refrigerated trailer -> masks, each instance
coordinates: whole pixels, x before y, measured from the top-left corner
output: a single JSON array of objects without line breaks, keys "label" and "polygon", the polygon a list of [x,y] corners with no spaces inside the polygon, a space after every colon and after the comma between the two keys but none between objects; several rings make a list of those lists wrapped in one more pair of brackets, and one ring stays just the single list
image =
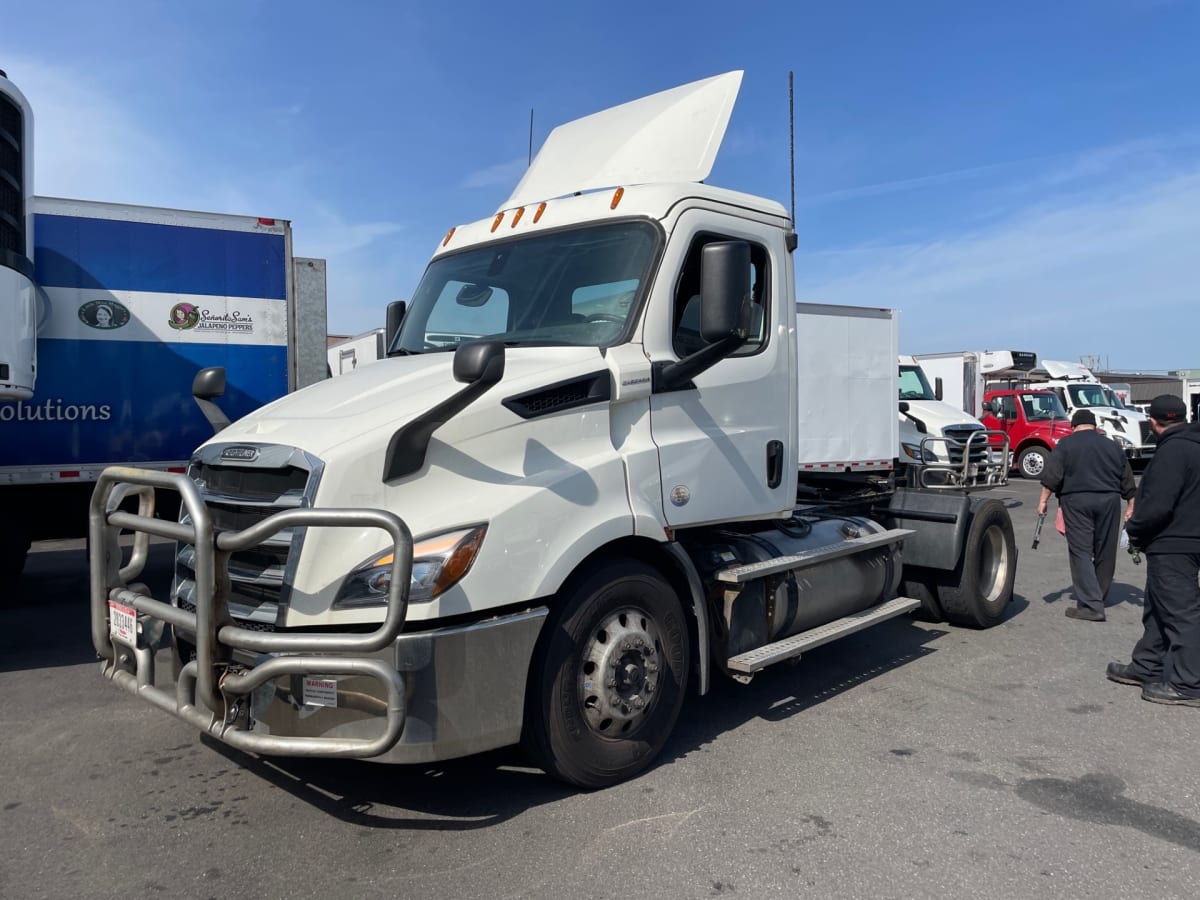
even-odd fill
[{"label": "refrigerated trailer", "polygon": [[91,488],[106,465],[126,464],[154,470],[184,472],[195,447],[214,433],[211,423],[192,397],[193,378],[205,367],[224,368],[224,388],[218,404],[227,419],[236,419],[294,389],[324,378],[325,264],[320,259],[292,258],[290,222],[283,220],[33,196],[33,278],[40,299],[35,339],[37,380],[27,396],[0,402],[0,555],[11,580],[32,540],[85,536]]}]

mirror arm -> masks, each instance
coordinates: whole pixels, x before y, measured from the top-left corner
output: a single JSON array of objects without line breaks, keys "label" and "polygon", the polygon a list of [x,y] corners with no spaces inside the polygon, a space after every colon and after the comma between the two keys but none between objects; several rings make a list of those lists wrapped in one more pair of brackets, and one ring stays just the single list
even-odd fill
[{"label": "mirror arm", "polygon": [[657,362],[652,365],[652,392],[660,393],[693,388],[692,379],[696,376],[730,355],[746,342],[742,335],[730,335],[730,336],[701,348],[694,353],[676,362]]}]

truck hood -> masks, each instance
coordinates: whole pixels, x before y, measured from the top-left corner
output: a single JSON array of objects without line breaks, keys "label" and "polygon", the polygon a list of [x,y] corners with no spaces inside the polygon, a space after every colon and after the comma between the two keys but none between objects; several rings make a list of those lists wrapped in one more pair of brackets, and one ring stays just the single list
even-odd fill
[{"label": "truck hood", "polygon": [[[395,430],[466,387],[453,379],[453,352],[435,352],[381,360],[336,377],[332,377],[281,398],[236,421],[206,443],[227,443],[231,441],[265,442],[295,446],[321,457],[343,444],[385,427]],[[548,385],[583,371],[608,368],[605,361],[596,347],[511,348],[506,351],[504,378],[488,392],[494,395],[507,395]],[[459,416],[470,416],[470,407]]]}]

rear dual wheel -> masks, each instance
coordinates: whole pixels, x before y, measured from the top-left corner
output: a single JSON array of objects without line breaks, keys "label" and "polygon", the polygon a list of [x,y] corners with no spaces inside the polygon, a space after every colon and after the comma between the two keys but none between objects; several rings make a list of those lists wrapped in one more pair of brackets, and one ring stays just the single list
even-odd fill
[{"label": "rear dual wheel", "polygon": [[625,780],[645,769],[664,746],[682,707],[690,661],[687,623],[675,592],[658,571],[641,562],[625,558],[596,561],[565,587],[547,624],[534,659],[527,691],[524,742],[529,753],[552,776],[582,788],[599,788]]},{"label": "rear dual wheel", "polygon": [[1000,622],[1013,595],[1017,557],[1012,522],[1007,510],[999,500],[986,500],[973,510],[962,552],[957,566],[937,585],[937,599],[947,621],[957,625],[979,628],[989,627]]}]

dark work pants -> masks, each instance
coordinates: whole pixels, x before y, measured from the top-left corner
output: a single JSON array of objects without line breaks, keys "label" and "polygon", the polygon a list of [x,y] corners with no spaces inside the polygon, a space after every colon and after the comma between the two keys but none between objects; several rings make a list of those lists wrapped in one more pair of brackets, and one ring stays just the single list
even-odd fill
[{"label": "dark work pants", "polygon": [[1132,665],[1137,674],[1148,680],[1162,680],[1188,696],[1200,696],[1200,553],[1148,553],[1144,611],[1143,616],[1144,634],[1135,647],[1132,656]]},{"label": "dark work pants", "polygon": [[1076,599],[1079,605],[1101,613],[1105,610],[1104,602],[1113,580],[1121,525],[1121,501],[1118,492],[1082,492],[1063,495],[1059,500],[1063,511],[1069,553],[1070,569]]}]

